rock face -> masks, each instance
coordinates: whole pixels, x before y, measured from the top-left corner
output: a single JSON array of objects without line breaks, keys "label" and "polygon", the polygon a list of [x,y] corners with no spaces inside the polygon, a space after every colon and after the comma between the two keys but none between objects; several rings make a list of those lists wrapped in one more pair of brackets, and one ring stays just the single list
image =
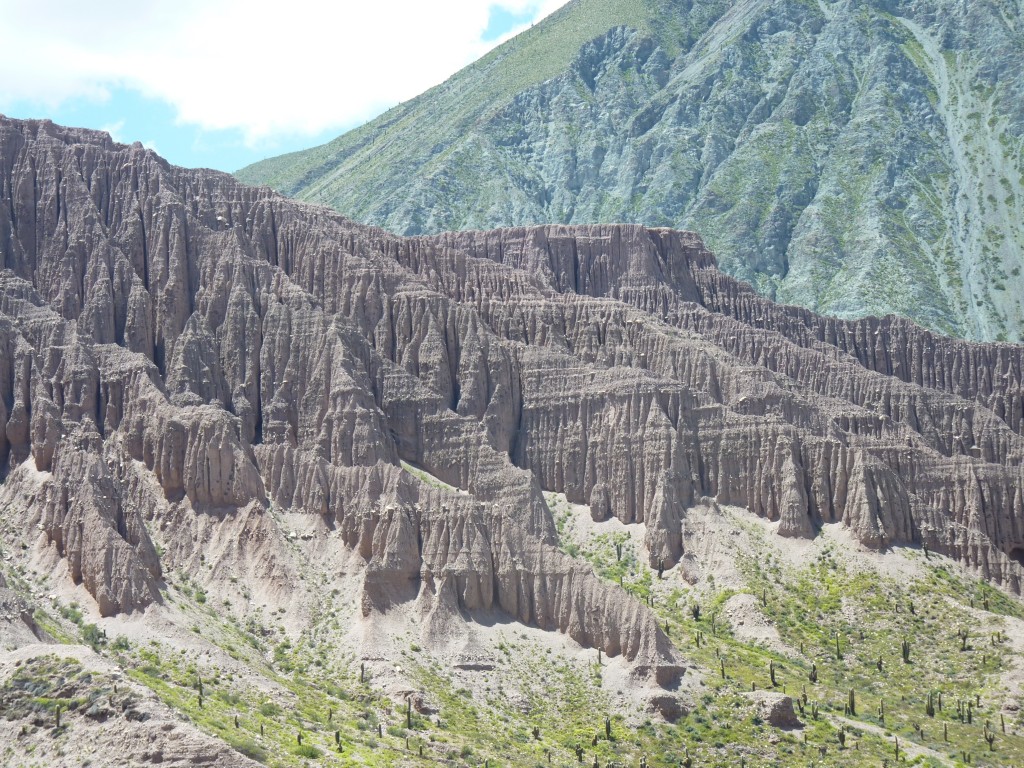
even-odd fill
[{"label": "rock face", "polygon": [[776,728],[791,729],[803,727],[803,723],[799,721],[794,710],[792,698],[784,694],[768,691],[758,691],[744,694],[753,704],[757,717]]},{"label": "rock face", "polygon": [[990,0],[934,0],[807,3],[794,0],[698,1],[694,2],[578,0],[430,91],[322,147],[266,161],[239,171],[240,179],[331,206],[359,220],[405,234],[543,223],[627,222],[695,229],[715,251],[724,270],[753,284],[764,296],[845,318],[896,313],[937,331],[977,339],[1024,340],[1024,169],[1017,149],[1024,134],[1024,44],[1020,38],[1021,5]]},{"label": "rock face", "polygon": [[0,573],[0,648],[6,649],[48,638],[46,633],[38,626],[29,607],[15,590],[10,589],[5,579]]},{"label": "rock face", "polygon": [[[645,524],[651,566],[671,565],[681,557],[686,510],[706,495],[777,521],[782,536],[812,536],[822,523],[843,522],[869,547],[922,544],[969,564],[1000,584],[1020,590],[1024,553],[1023,347],[950,341],[897,319],[844,322],[773,304],[723,273],[695,234],[635,226],[541,227],[401,238],[212,172],[175,169],[139,146],[115,145],[105,134],[2,118],[0,129],[0,446],[4,498],[24,511],[25,524],[110,615],[157,602],[165,561],[187,566],[200,556],[231,547],[245,575],[290,588],[289,569],[259,543],[284,538],[279,513],[304,514],[335,535],[327,543],[360,556],[364,615],[419,601],[427,632],[465,614],[499,612],[630,660],[635,673],[671,687],[683,664],[645,606],[557,550],[557,531],[540,491],[556,491],[606,517]],[[401,468],[405,460],[464,492],[440,490]]]},{"label": "rock face", "polygon": [[[439,243],[404,241],[236,182],[226,175],[175,169],[142,148],[116,145],[104,134],[1,119],[0,132],[0,459],[5,503],[24,510],[24,525],[94,597],[103,616],[159,602],[163,566],[154,538],[175,567],[194,567],[198,558],[229,546],[245,575],[295,588],[293,576],[262,542],[285,539],[276,512],[307,513],[363,559],[363,612],[366,616],[418,598],[431,627],[466,612],[498,612],[626,658],[636,674],[671,687],[682,673],[683,664],[645,606],[557,550],[556,530],[535,476],[513,462],[534,448],[513,449],[523,430],[523,381],[550,366],[579,365],[564,351],[532,346],[491,328],[467,291],[497,305],[500,291],[519,291],[544,306],[538,285],[528,276]],[[403,458],[469,493],[442,493],[401,469]],[[629,388],[612,375],[606,397],[610,407],[626,406]],[[601,367],[581,367],[577,376],[609,376]],[[628,513],[642,515],[646,505],[629,499]],[[609,422],[605,428],[613,437],[628,425]],[[610,472],[609,458],[594,467]]]}]

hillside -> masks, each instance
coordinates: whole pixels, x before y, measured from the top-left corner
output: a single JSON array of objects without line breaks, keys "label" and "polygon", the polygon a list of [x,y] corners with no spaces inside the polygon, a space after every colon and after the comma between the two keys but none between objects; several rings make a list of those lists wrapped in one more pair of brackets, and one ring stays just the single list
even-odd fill
[{"label": "hillside", "polygon": [[848,322],[773,303],[723,273],[696,234],[634,225],[545,226],[403,238],[214,172],[175,168],[140,146],[121,146],[102,133],[0,117],[0,760],[13,767],[148,764],[454,766],[619,765],[764,765],[877,765],[897,752],[947,765],[970,751],[975,765],[1024,761],[1024,609],[1019,597],[1024,575],[1024,346],[945,339],[897,317]]},{"label": "hillside", "polygon": [[910,3],[786,0],[746,0],[740,3],[577,0],[432,90],[324,146],[255,164],[238,172],[238,178],[336,208],[347,216],[403,234],[547,223],[631,222],[696,230],[716,253],[722,268],[773,299],[844,318],[896,313],[943,333],[978,339],[1024,339],[1024,167],[1020,154],[1024,135],[1024,43],[1020,4],[1001,1],[922,0]]}]

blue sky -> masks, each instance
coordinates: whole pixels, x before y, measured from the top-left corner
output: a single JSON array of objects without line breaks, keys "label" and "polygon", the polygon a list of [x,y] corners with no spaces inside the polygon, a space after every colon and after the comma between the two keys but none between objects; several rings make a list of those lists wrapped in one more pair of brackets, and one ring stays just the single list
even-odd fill
[{"label": "blue sky", "polygon": [[19,118],[47,118],[63,124],[106,130],[119,142],[141,141],[175,164],[232,171],[258,160],[322,143],[437,84],[496,45],[563,5],[567,0],[448,0],[444,15],[420,0],[376,0],[372,7],[343,0],[330,7],[314,0],[291,0],[285,5],[267,0],[155,0],[141,5],[133,0],[108,0],[84,5],[66,0],[0,0],[0,49],[0,113]]}]

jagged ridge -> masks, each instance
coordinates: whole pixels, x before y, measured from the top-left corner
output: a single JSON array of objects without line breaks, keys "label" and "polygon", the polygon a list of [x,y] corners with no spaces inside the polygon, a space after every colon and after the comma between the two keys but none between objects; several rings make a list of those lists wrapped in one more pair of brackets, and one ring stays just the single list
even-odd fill
[{"label": "jagged ridge", "polygon": [[[679,559],[687,508],[710,496],[777,521],[783,535],[811,536],[822,523],[841,521],[869,546],[924,543],[1019,591],[1023,540],[1021,346],[954,342],[895,319],[841,322],[769,303],[718,270],[696,235],[633,226],[545,227],[401,238],[233,181],[228,175],[174,168],[142,148],[116,145],[104,134],[4,119],[0,124],[0,283],[0,457],[25,506],[25,515],[109,615],[157,600],[162,566],[147,531],[158,525],[172,541],[165,558],[185,563],[221,528],[245,533],[231,542],[254,577],[289,584],[288,566],[260,552],[259,540],[282,536],[269,505],[313,514],[365,560],[364,613],[419,598],[432,622],[459,611],[497,610],[633,660],[636,669],[670,685],[683,665],[645,607],[560,554],[541,488],[590,504],[594,515],[645,523],[652,566]],[[399,459],[419,465],[470,495],[440,494],[401,469]]]}]

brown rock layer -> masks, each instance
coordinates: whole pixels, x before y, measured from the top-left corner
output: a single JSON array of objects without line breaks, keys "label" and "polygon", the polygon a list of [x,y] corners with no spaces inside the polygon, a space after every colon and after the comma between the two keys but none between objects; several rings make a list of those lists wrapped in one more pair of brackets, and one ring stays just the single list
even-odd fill
[{"label": "brown rock layer", "polygon": [[[88,589],[105,615],[158,602],[162,565],[152,540],[156,530],[174,567],[192,567],[203,553],[215,575],[222,562],[286,590],[296,588],[290,567],[260,542],[285,537],[274,510],[313,514],[365,559],[363,609],[367,614],[419,597],[435,612],[498,611],[632,661],[636,671],[670,686],[683,670],[681,661],[645,606],[557,551],[556,531],[534,475],[512,464],[509,447],[520,431],[524,347],[492,332],[474,309],[440,292],[386,253],[392,239],[262,190],[242,187],[223,174],[175,169],[141,148],[115,145],[104,134],[3,119],[0,125],[0,456],[9,496],[26,506],[26,524],[39,526],[41,547],[52,548],[67,564],[70,578]],[[399,458],[412,461],[468,493],[437,491],[400,468]]]},{"label": "brown rock layer", "polygon": [[[182,530],[167,556],[194,557],[198,531],[230,518],[253,538],[278,536],[270,506],[316,515],[366,561],[363,607],[367,613],[419,597],[442,610],[498,611],[626,657],[668,684],[681,664],[646,608],[558,552],[555,527],[540,492],[552,489],[591,506],[594,516],[646,523],[652,565],[679,559],[686,508],[704,494],[778,521],[782,535],[811,536],[823,522],[844,522],[869,546],[927,543],[1019,591],[1024,535],[1021,346],[969,344],[936,337],[896,319],[841,322],[770,304],[718,271],[694,235],[632,226],[548,227],[401,239],[211,172],[173,168],[142,148],[116,145],[104,134],[3,119],[0,124],[0,462],[12,481],[24,482],[26,460],[44,477],[27,510],[108,614],[157,601],[161,569],[148,530]],[[401,469],[399,460],[412,462],[468,494],[436,491]],[[287,580],[281,563],[262,562],[254,550],[251,561]]]}]

